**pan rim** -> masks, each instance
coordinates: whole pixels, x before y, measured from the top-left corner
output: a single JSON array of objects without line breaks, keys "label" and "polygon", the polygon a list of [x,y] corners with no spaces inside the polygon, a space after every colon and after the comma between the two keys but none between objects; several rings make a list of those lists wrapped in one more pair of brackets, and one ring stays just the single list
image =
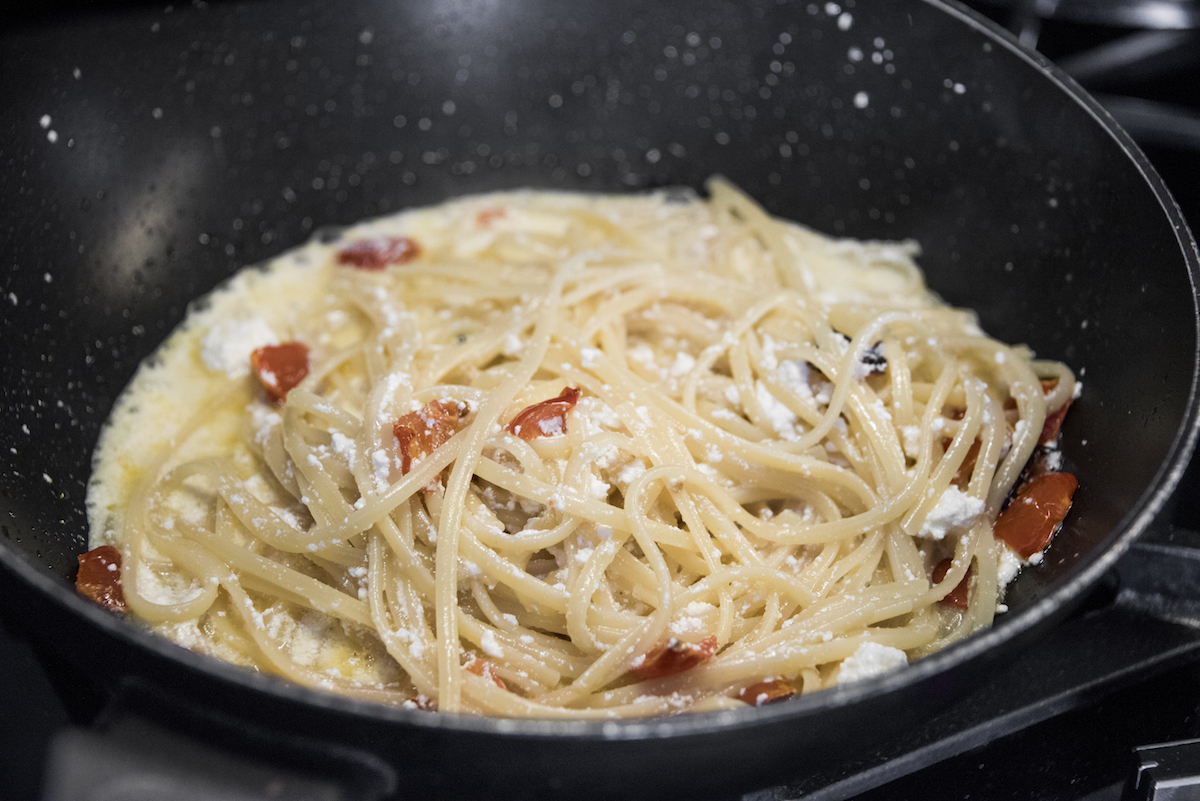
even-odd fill
[{"label": "pan rim", "polygon": [[1041,55],[1020,44],[1010,33],[954,0],[920,0],[970,26],[1035,69],[1079,106],[1110,135],[1149,187],[1172,227],[1186,265],[1192,296],[1194,336],[1197,343],[1192,355],[1192,373],[1185,411],[1173,441],[1150,484],[1099,546],[1043,597],[1005,622],[977,633],[902,670],[764,708],[688,714],[667,719],[615,719],[604,721],[532,719],[520,720],[442,713],[433,715],[358,701],[302,687],[195,654],[114,616],[77,597],[66,584],[33,567],[22,552],[0,540],[0,561],[29,585],[73,615],[132,645],[221,681],[232,682],[283,701],[427,729],[535,739],[569,738],[586,741],[682,738],[741,729],[786,719],[802,719],[820,710],[851,705],[925,681],[955,665],[972,662],[1059,612],[1095,583],[1153,521],[1177,487],[1200,435],[1200,308],[1195,290],[1200,283],[1200,254],[1180,210],[1147,158],[1104,108],[1065,73]]}]

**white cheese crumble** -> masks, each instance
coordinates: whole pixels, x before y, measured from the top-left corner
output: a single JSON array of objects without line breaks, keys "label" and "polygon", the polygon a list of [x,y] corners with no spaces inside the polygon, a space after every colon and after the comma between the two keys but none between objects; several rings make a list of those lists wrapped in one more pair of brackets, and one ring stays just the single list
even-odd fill
[{"label": "white cheese crumble", "polygon": [[1020,556],[1004,542],[998,542],[998,583],[1002,588],[1012,582],[1024,565]]},{"label": "white cheese crumble", "polygon": [[695,359],[687,353],[681,351],[677,353],[675,359],[670,368],[670,375],[677,378],[685,375],[691,371],[695,364]]},{"label": "white cheese crumble", "polygon": [[260,403],[254,403],[247,407],[250,412],[255,433],[254,434],[255,441],[262,447],[266,446],[271,432],[275,426],[282,424],[282,417],[274,410]]},{"label": "white cheese crumble", "polygon": [[776,375],[780,381],[797,393],[798,396],[807,401],[814,401],[813,393],[809,382],[810,372],[809,364],[805,361],[799,360],[785,360],[779,366]]},{"label": "white cheese crumble", "polygon": [[371,453],[372,465],[378,491],[383,491],[390,485],[391,461],[387,453],[384,449],[377,449]]},{"label": "white cheese crumble", "polygon": [[645,342],[641,342],[627,352],[627,357],[632,360],[640,364],[648,370],[661,374],[655,361],[653,350]]},{"label": "white cheese crumble", "polygon": [[907,665],[908,661],[905,652],[899,649],[873,642],[865,642],[859,646],[853,654],[842,662],[837,681],[841,684],[871,678],[893,669]]},{"label": "white cheese crumble", "polygon": [[772,370],[776,369],[778,365],[777,352],[780,348],[769,334],[763,334],[762,339],[762,344],[763,364],[768,370]]},{"label": "white cheese crumble", "polygon": [[588,496],[601,501],[606,500],[611,490],[611,486],[606,482],[588,470],[583,477],[584,485],[582,489],[584,493]]},{"label": "white cheese crumble", "polygon": [[201,355],[206,366],[213,371],[224,372],[232,379],[242,379],[250,374],[250,353],[260,347],[278,344],[279,340],[268,324],[261,317],[248,320],[224,321],[213,327],[205,337],[201,346]]},{"label": "white cheese crumble", "polygon": [[341,433],[334,431],[331,437],[331,444],[334,452],[346,459],[349,464],[353,465],[356,452],[355,440]]},{"label": "white cheese crumble", "polygon": [[617,483],[625,488],[647,471],[647,464],[644,459],[639,458],[638,460],[623,467],[617,477]]},{"label": "white cheese crumble", "polygon": [[795,414],[785,405],[771,394],[766,385],[759,381],[756,385],[756,398],[762,408],[775,432],[783,439],[794,440],[799,436],[796,425],[797,419]]},{"label": "white cheese crumble", "polygon": [[584,397],[579,399],[572,418],[581,421],[585,435],[591,435],[606,430],[618,430],[622,429],[622,423],[615,411],[599,398],[591,397]]},{"label": "white cheese crumble", "polygon": [[496,639],[494,632],[490,629],[485,629],[481,637],[480,648],[488,655],[495,658],[499,658],[503,656],[503,650]]},{"label": "white cheese crumble", "polygon": [[686,615],[669,623],[669,630],[676,636],[686,635],[690,633],[703,633],[705,630],[705,621],[699,617]]},{"label": "white cheese crumble", "polygon": [[917,535],[937,540],[943,539],[950,530],[971,526],[984,510],[984,500],[972,497],[951,485],[943,494],[936,505],[928,514]]},{"label": "white cheese crumble", "polygon": [[920,452],[921,428],[916,425],[910,425],[908,426],[901,426],[897,428],[901,435],[903,451],[907,457],[914,459],[919,458]]}]

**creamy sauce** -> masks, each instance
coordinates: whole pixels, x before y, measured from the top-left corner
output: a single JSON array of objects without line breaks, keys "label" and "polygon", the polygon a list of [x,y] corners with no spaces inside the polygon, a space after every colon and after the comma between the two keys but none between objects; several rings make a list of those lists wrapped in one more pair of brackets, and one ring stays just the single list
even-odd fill
[{"label": "creamy sauce", "polygon": [[[548,193],[511,193],[468,198],[353,226],[337,242],[309,242],[260,267],[243,270],[191,308],[184,322],[140,369],[117,403],[97,446],[87,501],[92,547],[121,544],[129,526],[141,525],[125,512],[148,486],[181,465],[213,455],[228,455],[240,476],[239,491],[295,532],[314,528],[314,516],[303,500],[286,495],[263,468],[263,450],[281,435],[283,407],[268,400],[251,366],[252,350],[295,340],[307,344],[313,371],[325,370],[346,347],[363,339],[367,315],[389,342],[417,325],[415,310],[391,294],[382,274],[359,314],[331,302],[338,248],[367,239],[408,236],[455,268],[513,236],[520,253],[537,252],[539,239],[565,236],[564,207],[584,214],[595,228],[660,224],[653,236],[643,236],[650,258],[704,262],[717,234],[698,224],[698,210],[656,197],[598,197]],[[872,313],[860,310],[898,297],[895,307],[958,316],[967,333],[978,333],[970,313],[946,309],[926,290],[911,260],[915,245],[834,242],[796,229],[819,245],[798,260],[798,278],[813,302],[841,307],[847,327]],[[405,675],[374,632],[282,598],[250,605],[255,625],[283,647],[289,660],[323,677],[375,689],[404,687]],[[779,384],[817,408],[831,403],[836,387],[804,360],[786,358],[787,345],[762,334],[763,379],[738,388],[731,384],[711,399],[713,420],[747,428],[751,404],[766,423],[765,437],[793,444],[812,429],[780,397]],[[361,497],[346,497],[353,510],[396,483],[404,472],[388,426],[383,444],[331,431],[309,457],[315,469],[349,472],[368,465]],[[159,621],[153,630],[185,647],[238,664],[268,669],[236,626],[231,601],[223,597],[199,619]],[[951,485],[927,511],[914,535],[926,568],[948,555],[984,513],[984,501]],[[362,564],[336,564],[273,548],[238,533],[232,537],[258,555],[329,584],[366,607],[370,599],[365,545],[355,541]],[[170,557],[146,544],[132,590],[148,602],[170,607],[201,597],[211,587],[172,567]],[[653,464],[603,446],[590,455],[578,492],[596,503],[626,492]],[[589,523],[579,528],[577,547],[530,559],[527,569],[557,592],[614,537],[611,527]],[[703,354],[636,344],[624,353],[632,368],[670,393],[680,393]],[[904,650],[866,642],[823,677],[830,682],[864,679],[907,663]],[[541,503],[484,487],[479,496],[496,519],[515,529],[547,510],[563,511],[565,500],[558,493]],[[189,525],[219,529],[211,499],[174,491],[155,512],[163,529]],[[570,418],[590,439],[625,430],[617,412],[599,397],[584,396]],[[671,616],[669,634],[695,642],[716,627],[719,609],[710,602],[693,601]],[[723,471],[745,470],[747,463],[711,444],[696,460],[696,470],[724,488],[735,484]],[[553,470],[565,470],[568,455],[555,452],[567,424],[566,416],[539,420],[536,451]],[[813,506],[792,498],[774,510],[766,505],[754,511],[763,521],[782,514],[802,525],[822,523]],[[921,451],[922,431],[915,425],[896,426],[894,451],[912,465]],[[847,468],[854,439],[840,418],[834,428],[849,444],[823,443],[821,459]],[[483,629],[475,645],[485,657],[502,660],[515,648],[500,642],[501,627]],[[999,542],[989,554],[999,563],[1000,588],[1014,577],[1023,562]],[[523,326],[504,337],[499,355],[517,360],[531,341],[530,331]],[[407,374],[385,375],[380,388],[360,387],[358,395],[388,397],[407,387]],[[852,369],[854,382],[867,382],[885,358],[872,347]],[[456,321],[472,299],[447,294],[436,319]],[[397,633],[414,659],[429,658],[419,631],[400,629]],[[578,362],[587,371],[603,365],[606,355],[597,347],[583,347]],[[734,249],[729,264],[748,278],[763,267]],[[778,560],[802,575],[820,547]],[[464,314],[459,339],[469,341],[488,321]],[[520,279],[528,268],[517,258],[496,268],[498,277]],[[459,582],[482,575],[479,564],[460,555]],[[890,407],[876,401],[870,411],[884,427],[892,422]],[[346,408],[340,412],[365,421],[365,408]],[[637,415],[649,425],[652,410],[638,405]],[[420,408],[415,405],[392,411],[390,420]],[[836,339],[834,358],[847,352],[848,344]],[[520,298],[517,308],[538,305],[532,296]],[[920,582],[919,565],[901,579]],[[629,607],[640,614],[647,608],[641,599]],[[462,219],[478,220],[465,234]],[[703,431],[683,433],[700,442]],[[651,304],[648,320],[662,312]],[[437,529],[425,533],[432,547]]]}]

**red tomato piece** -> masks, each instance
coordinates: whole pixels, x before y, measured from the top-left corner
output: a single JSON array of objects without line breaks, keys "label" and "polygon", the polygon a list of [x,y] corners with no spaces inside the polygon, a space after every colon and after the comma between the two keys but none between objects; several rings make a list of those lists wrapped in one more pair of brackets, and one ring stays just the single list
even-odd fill
[{"label": "red tomato piece", "polygon": [[[969,581],[974,569],[973,564],[956,587],[939,601],[940,604],[965,611],[968,607],[969,601]],[[935,567],[931,576],[931,583],[936,585],[942,582],[952,566],[952,560],[947,558],[940,561]]]},{"label": "red tomato piece", "polygon": [[276,345],[270,345],[258,348],[251,353],[251,365],[269,397],[280,403],[286,400],[287,393],[300,383],[309,373],[309,351],[307,346],[297,341],[290,341]]},{"label": "red tomato piece", "polygon": [[1047,473],[1032,478],[1018,489],[1016,494],[998,517],[994,529],[995,536],[1013,548],[1024,560],[1045,549],[1070,509],[1074,492],[1078,485],[1077,479],[1069,473]]},{"label": "red tomato piece", "polygon": [[339,250],[337,254],[337,263],[365,270],[374,271],[382,270],[390,264],[402,264],[412,261],[420,255],[420,248],[416,241],[407,237],[384,237],[380,236],[353,242]]},{"label": "red tomato piece", "polygon": [[[977,438],[969,448],[952,481],[959,489],[964,489],[969,482],[975,466],[981,446],[981,441]],[[944,450],[948,450],[953,440],[943,436],[942,445]]]},{"label": "red tomato piece", "polygon": [[503,208],[490,208],[479,211],[476,216],[476,222],[481,227],[488,227],[495,220],[504,218],[506,215],[506,210]]},{"label": "red tomato piece", "polygon": [[78,556],[79,567],[76,579],[76,590],[82,596],[113,612],[125,612],[127,608],[120,582],[121,574],[121,554],[115,547],[104,545]]},{"label": "red tomato piece", "polygon": [[[1063,421],[1073,400],[1069,400],[1057,410],[1047,414],[1039,440],[1039,444],[1043,445],[1053,442],[1057,439]],[[1058,383],[1057,379],[1040,381],[1043,391],[1047,394],[1054,390]]]},{"label": "red tomato piece", "polygon": [[677,674],[694,667],[710,659],[717,651],[717,639],[713,634],[698,643],[686,643],[673,638],[664,646],[659,647],[644,655],[639,663],[630,669],[629,673],[639,681],[660,678]]},{"label": "red tomato piece", "polygon": [[[1047,415],[1042,431],[1039,437],[1039,445],[1050,443],[1057,439],[1062,422],[1071,404],[1069,399],[1060,409]],[[1041,380],[1040,382],[1044,395],[1050,392],[1057,386],[1058,380]],[[1015,399],[1008,398],[1003,405],[1006,410],[1016,409],[1017,405]]]},{"label": "red tomato piece", "polygon": [[469,653],[466,660],[463,664],[463,668],[469,672],[486,679],[492,682],[501,689],[507,689],[506,685],[496,672],[495,666],[491,661],[477,657],[474,653]]},{"label": "red tomato piece", "polygon": [[1062,423],[1072,402],[1068,401],[1064,405],[1057,410],[1048,414],[1045,420],[1042,431],[1039,437],[1039,444],[1044,445],[1055,441],[1058,437]]},{"label": "red tomato piece", "polygon": [[737,698],[748,705],[758,707],[778,702],[797,695],[796,688],[787,679],[777,678],[767,680],[753,684],[745,688],[738,694]]},{"label": "red tomato piece", "polygon": [[402,461],[402,473],[407,474],[410,470],[413,462],[429,455],[453,436],[460,419],[460,407],[455,401],[433,401],[417,411],[408,413],[397,419],[393,426],[393,432],[400,445]]},{"label": "red tomato piece", "polygon": [[567,386],[559,396],[530,406],[518,413],[506,427],[509,432],[527,441],[538,437],[565,434],[567,430],[567,415],[575,406],[580,395],[580,389]]}]

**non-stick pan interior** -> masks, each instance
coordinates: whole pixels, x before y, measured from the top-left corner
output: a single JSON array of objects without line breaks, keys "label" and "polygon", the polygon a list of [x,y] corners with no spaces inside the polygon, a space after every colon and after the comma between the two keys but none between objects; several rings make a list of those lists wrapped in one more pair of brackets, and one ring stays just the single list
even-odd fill
[{"label": "non-stick pan interior", "polygon": [[688,3],[423,0],[419,2],[310,3],[265,1],[129,8],[31,24],[0,32],[0,95],[6,99],[0,146],[0,251],[3,255],[0,542],[45,574],[58,577],[63,598],[86,535],[83,501],[92,447],[110,407],[138,364],[183,316],[188,303],[237,269],[305,240],[318,229],[470,192],[525,186],[626,192],[680,184],[699,188],[715,172],[729,177],[774,212],[837,236],[919,240],[930,285],[952,303],[976,308],[986,331],[1074,366],[1085,387],[1064,428],[1063,451],[1081,484],[1071,521],[1040,568],[1023,573],[1009,597],[1012,619],[1084,570],[1166,496],[1156,483],[1178,470],[1190,442],[1196,349],[1195,254],[1185,227],[1150,168],[1097,109],[1038,60],[955,7],[916,1]]},{"label": "non-stick pan interior", "polygon": [[1037,66],[937,6],[918,3],[692,5],[684,9],[639,4],[442,2],[339,4],[260,2],[101,14],[10,31],[3,38],[6,120],[3,144],[4,380],[5,539],[65,579],[84,540],[83,498],[91,447],[110,406],[138,363],[182,316],[188,302],[235,270],[304,240],[320,228],[472,191],[528,185],[614,191],[701,183],[714,172],[729,176],[773,211],[839,236],[918,239],[931,284],[950,301],[976,308],[987,331],[1072,364],[1083,377],[1086,392],[1067,423],[1065,449],[1084,478],[1076,523],[1063,539],[1100,540],[1147,489],[1175,438],[1191,388],[1195,324],[1181,233],[1124,145]]}]

